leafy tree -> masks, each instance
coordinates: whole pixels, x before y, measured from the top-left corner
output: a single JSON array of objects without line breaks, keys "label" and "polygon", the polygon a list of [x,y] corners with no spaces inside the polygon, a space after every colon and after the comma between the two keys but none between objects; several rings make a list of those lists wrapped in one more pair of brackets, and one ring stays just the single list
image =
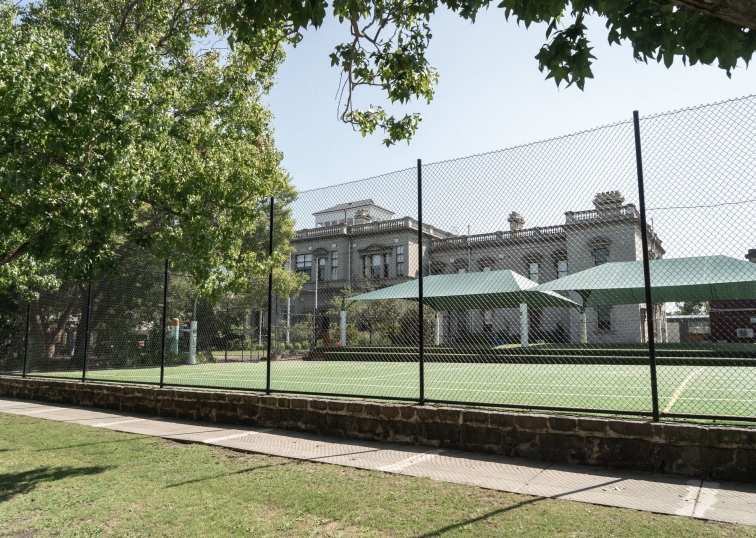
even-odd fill
[{"label": "leafy tree", "polygon": [[[417,345],[419,340],[418,320],[420,315],[417,301],[398,299],[387,299],[375,301],[358,301],[347,304],[347,341],[353,345],[357,344],[402,345]],[[343,288],[332,300],[330,308],[327,312],[337,319],[342,306],[342,301],[351,297],[373,290],[372,285],[362,289]],[[435,328],[435,311],[427,305],[424,309],[424,325],[425,339],[432,342]],[[338,334],[339,324],[332,325],[332,330]],[[361,338],[360,330],[367,333],[367,338]]]},{"label": "leafy tree", "polygon": [[675,313],[679,315],[701,315],[708,314],[709,310],[709,306],[708,302],[700,301],[687,301],[678,303],[678,308]]},{"label": "leafy tree", "polygon": [[[20,6],[8,0],[0,0],[0,267],[0,286],[56,285],[46,279],[50,273],[80,281],[118,272],[118,247],[126,243],[139,246],[161,258],[170,257],[175,268],[190,274],[206,296],[251,288],[253,275],[266,275],[272,266],[281,267],[288,254],[288,239],[293,226],[284,207],[295,196],[272,137],[269,112],[259,100],[270,87],[280,53],[256,61],[243,43],[229,53],[197,47],[196,38],[210,35],[219,20],[218,6],[209,0],[46,0]],[[278,251],[268,260],[266,230],[270,195],[281,204],[276,227]]]},{"label": "leafy tree", "polygon": [[386,133],[385,144],[390,145],[400,140],[409,140],[418,128],[420,117],[416,112],[397,119],[378,106],[361,109],[354,106],[353,92],[361,86],[380,87],[391,102],[406,103],[412,99],[431,101],[438,75],[425,56],[432,37],[430,22],[437,9],[448,8],[473,23],[478,13],[494,5],[527,27],[534,23],[545,23],[547,42],[536,55],[540,69],[556,82],[583,88],[587,78],[593,78],[591,66],[594,59],[586,32],[585,17],[594,13],[606,21],[610,43],[630,42],[636,60],[646,61],[655,59],[669,67],[676,57],[686,63],[718,64],[729,76],[739,60],[749,61],[756,46],[756,4],[751,0],[572,0],[384,0],[334,0],[329,4],[327,0],[229,0],[222,4],[222,25],[231,32],[231,42],[249,45],[253,58],[274,58],[283,44],[299,45],[303,38],[303,29],[322,26],[330,8],[332,16],[348,27],[351,35],[347,42],[336,45],[330,61],[343,70],[341,118],[365,135],[379,129]]}]

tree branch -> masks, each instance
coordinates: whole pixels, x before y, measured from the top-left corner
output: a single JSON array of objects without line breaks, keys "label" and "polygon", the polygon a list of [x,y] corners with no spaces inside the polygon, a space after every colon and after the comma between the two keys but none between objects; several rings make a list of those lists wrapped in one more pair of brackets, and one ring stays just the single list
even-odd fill
[{"label": "tree branch", "polygon": [[121,34],[125,28],[128,18],[131,13],[138,4],[139,0],[134,0],[127,4],[124,9],[122,15],[119,27],[113,35],[111,40],[116,41]]},{"label": "tree branch", "polygon": [[24,256],[27,252],[29,244],[28,242],[25,242],[0,255],[0,266],[8,264]]},{"label": "tree branch", "polygon": [[742,27],[756,30],[756,3],[752,0],[674,0],[675,4],[686,7],[699,12],[710,15]]}]

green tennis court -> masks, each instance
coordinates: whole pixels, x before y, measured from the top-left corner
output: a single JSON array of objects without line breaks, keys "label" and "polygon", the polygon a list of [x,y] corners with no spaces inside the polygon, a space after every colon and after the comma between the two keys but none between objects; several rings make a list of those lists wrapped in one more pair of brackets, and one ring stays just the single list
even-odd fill
[{"label": "green tennis court", "polygon": [[[553,363],[554,347],[534,348],[526,355],[521,353],[515,362],[486,363],[453,361],[449,352],[443,362],[425,363],[425,395],[427,399],[487,404],[509,404],[519,406],[580,408],[587,410],[650,411],[652,406],[648,360],[638,353],[639,347],[604,347],[601,357],[592,348],[591,363],[580,364],[583,354],[561,354],[561,363]],[[659,406],[663,412],[748,417],[756,417],[756,367],[748,365],[750,352],[740,359],[734,349],[713,354],[700,347],[698,353],[673,348],[660,349],[658,372]],[[405,357],[392,348],[370,350],[374,360],[352,360],[349,353],[340,352],[338,360],[279,360],[271,363],[271,387],[273,391],[286,391],[416,399],[419,393],[418,363],[407,361],[413,355],[407,352]],[[165,367],[165,384],[259,390],[265,387],[266,362],[229,362]],[[155,383],[159,381],[159,367],[146,368],[108,369],[89,370],[89,380]],[[80,377],[80,371],[36,373],[64,377]],[[381,352],[384,356],[382,362],[374,358]]]}]

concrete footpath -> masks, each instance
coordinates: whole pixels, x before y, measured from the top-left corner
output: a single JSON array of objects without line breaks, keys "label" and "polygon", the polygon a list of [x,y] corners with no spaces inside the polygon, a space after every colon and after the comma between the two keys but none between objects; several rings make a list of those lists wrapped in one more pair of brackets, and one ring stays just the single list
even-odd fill
[{"label": "concrete footpath", "polygon": [[86,408],[0,398],[0,412],[73,423],[123,432],[159,437],[180,442],[209,444],[236,450],[427,478],[509,492],[720,521],[756,526],[756,485],[709,481],[679,476],[566,465],[441,449],[395,444],[346,440],[280,430],[256,428],[238,428],[226,425],[164,419],[158,417],[102,411]]}]

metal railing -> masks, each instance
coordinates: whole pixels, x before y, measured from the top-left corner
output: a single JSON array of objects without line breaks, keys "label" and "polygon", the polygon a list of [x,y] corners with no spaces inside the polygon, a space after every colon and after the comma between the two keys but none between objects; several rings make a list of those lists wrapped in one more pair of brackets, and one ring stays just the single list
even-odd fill
[{"label": "metal railing", "polygon": [[[263,258],[276,247],[291,249],[290,273],[303,269],[312,278],[293,287],[277,286],[278,273],[265,276],[254,291],[209,301],[195,281],[139,249],[123,251],[124,273],[90,283],[65,282],[57,291],[38,290],[39,298],[29,303],[8,294],[0,328],[0,374],[11,375],[315,395],[566,412],[640,416],[652,419],[756,421],[756,277],[748,277],[756,259],[756,190],[756,97],[747,98],[619,123],[561,138],[467,158],[429,164],[364,181],[302,192],[283,211],[294,223],[290,245],[274,245],[274,199],[265,237],[257,238]],[[318,227],[312,217],[337,209],[349,223]]]}]

